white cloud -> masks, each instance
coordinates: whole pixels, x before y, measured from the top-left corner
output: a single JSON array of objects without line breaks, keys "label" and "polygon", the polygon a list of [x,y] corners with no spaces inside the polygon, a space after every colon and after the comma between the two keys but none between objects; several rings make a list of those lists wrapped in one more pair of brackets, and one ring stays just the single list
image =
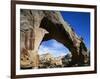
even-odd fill
[{"label": "white cloud", "polygon": [[51,53],[52,54],[57,57],[58,56],[62,56],[67,54],[68,53],[68,49],[65,47],[63,47],[65,46],[55,40],[50,40],[48,41],[47,41],[41,44],[39,50],[39,54]]}]

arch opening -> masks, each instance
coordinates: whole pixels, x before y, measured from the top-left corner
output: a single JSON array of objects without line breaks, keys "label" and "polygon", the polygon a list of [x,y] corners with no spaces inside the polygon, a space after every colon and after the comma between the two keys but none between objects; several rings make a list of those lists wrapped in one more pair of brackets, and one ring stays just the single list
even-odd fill
[{"label": "arch opening", "polygon": [[70,62],[71,62],[71,59],[72,55],[68,49],[69,48],[66,48],[63,44],[59,42],[54,39],[50,39],[46,41],[42,41],[39,47],[39,53],[38,51],[40,58],[40,68],[48,68],[63,67],[68,67]]}]

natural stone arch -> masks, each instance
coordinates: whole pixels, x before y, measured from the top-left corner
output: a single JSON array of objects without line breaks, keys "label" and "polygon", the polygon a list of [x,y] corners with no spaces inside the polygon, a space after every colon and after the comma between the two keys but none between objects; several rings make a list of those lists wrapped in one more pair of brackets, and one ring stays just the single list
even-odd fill
[{"label": "natural stone arch", "polygon": [[[22,39],[26,36],[23,36],[23,32],[30,31],[32,30],[30,29],[35,30],[36,28],[40,29],[40,28],[45,30],[49,32],[47,35],[46,33],[42,41],[48,40],[53,38],[54,39],[61,43],[69,49],[69,50],[72,54],[72,61],[71,65],[79,64],[83,64],[87,62],[88,62],[88,58],[87,57],[88,53],[86,52],[88,52],[86,47],[83,41],[84,40],[79,39],[81,38],[77,36],[77,35],[67,22],[65,22],[63,18],[60,13],[61,12],[55,11],[48,11],[32,10],[21,9],[21,13],[20,22],[21,35]],[[27,50],[30,52],[35,53],[31,51],[35,50],[33,49],[30,51],[28,48]],[[21,44],[22,43],[23,43],[23,40],[21,40]],[[26,47],[22,44],[21,45],[23,46],[21,47]],[[36,55],[38,52],[36,53],[35,51]]]},{"label": "natural stone arch", "polygon": [[[74,40],[71,39],[70,34],[64,29],[63,24],[56,24],[54,23],[46,17],[44,17],[41,22],[40,27],[41,27],[47,30],[49,33],[45,35],[42,41],[46,41],[51,39],[55,39],[57,41],[61,43],[67,48],[68,48],[72,55],[72,61],[71,65],[77,64],[80,65],[78,64],[83,64],[87,62],[86,57],[87,59],[87,49],[83,41],[84,40],[80,40],[82,39],[74,35],[76,34],[74,33],[73,29],[71,29],[72,31],[72,35],[73,33]],[[74,41],[75,41],[77,45],[74,44]]]}]

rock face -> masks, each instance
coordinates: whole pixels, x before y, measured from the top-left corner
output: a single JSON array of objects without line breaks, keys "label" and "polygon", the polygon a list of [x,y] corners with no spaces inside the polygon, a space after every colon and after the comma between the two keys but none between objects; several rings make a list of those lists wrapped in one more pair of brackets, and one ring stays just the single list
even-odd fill
[{"label": "rock face", "polygon": [[[25,53],[26,52],[27,55],[25,55],[29,57],[31,63],[33,68],[37,68],[39,65],[39,61],[38,48],[45,34],[48,33],[45,29],[39,28],[33,28],[35,29],[30,29],[29,31],[29,28],[26,32],[25,30],[25,33],[21,32],[21,46],[20,44],[21,49],[22,52],[21,53],[21,58],[25,59],[26,57],[24,56],[25,58],[23,58],[23,53],[24,55]],[[26,63],[26,61],[24,60],[22,60],[20,61],[24,63]],[[21,67],[22,66],[24,65],[21,63]],[[22,50],[26,50],[27,51],[23,51]]]},{"label": "rock face", "polygon": [[[82,39],[79,37],[77,35],[67,22],[65,22],[63,18],[60,13],[61,12],[55,11],[47,11],[35,10],[31,10],[21,9],[20,12],[20,27],[21,35],[20,33],[21,41],[21,51],[24,48],[30,52],[31,51],[35,51],[37,52],[35,56],[37,55],[38,55],[38,48],[41,42],[44,41],[52,39],[54,39],[61,43],[69,49],[69,50],[72,54],[72,59],[71,63],[72,65],[79,64],[77,65],[82,64],[83,64],[88,62],[87,53],[87,49]],[[32,57],[31,61],[32,63],[37,61],[34,60],[38,60],[39,57],[36,57],[36,59],[32,59],[35,57],[34,56],[31,52],[32,56],[31,54],[31,59]],[[38,65],[35,66],[38,67]]]},{"label": "rock face", "polygon": [[21,63],[20,61],[21,65],[21,68],[27,68],[25,67],[29,68],[32,67],[31,60],[30,60],[28,51],[26,49],[22,49],[21,54]]}]

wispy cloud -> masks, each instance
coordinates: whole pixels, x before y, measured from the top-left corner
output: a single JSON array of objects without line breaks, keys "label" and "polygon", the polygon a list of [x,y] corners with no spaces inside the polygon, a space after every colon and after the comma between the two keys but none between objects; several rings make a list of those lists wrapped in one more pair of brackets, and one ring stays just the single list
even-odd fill
[{"label": "wispy cloud", "polygon": [[65,55],[69,52],[67,48],[62,44],[58,42],[55,40],[48,40],[50,41],[46,41],[41,44],[39,50],[39,54],[51,53],[52,54],[56,57]]}]

